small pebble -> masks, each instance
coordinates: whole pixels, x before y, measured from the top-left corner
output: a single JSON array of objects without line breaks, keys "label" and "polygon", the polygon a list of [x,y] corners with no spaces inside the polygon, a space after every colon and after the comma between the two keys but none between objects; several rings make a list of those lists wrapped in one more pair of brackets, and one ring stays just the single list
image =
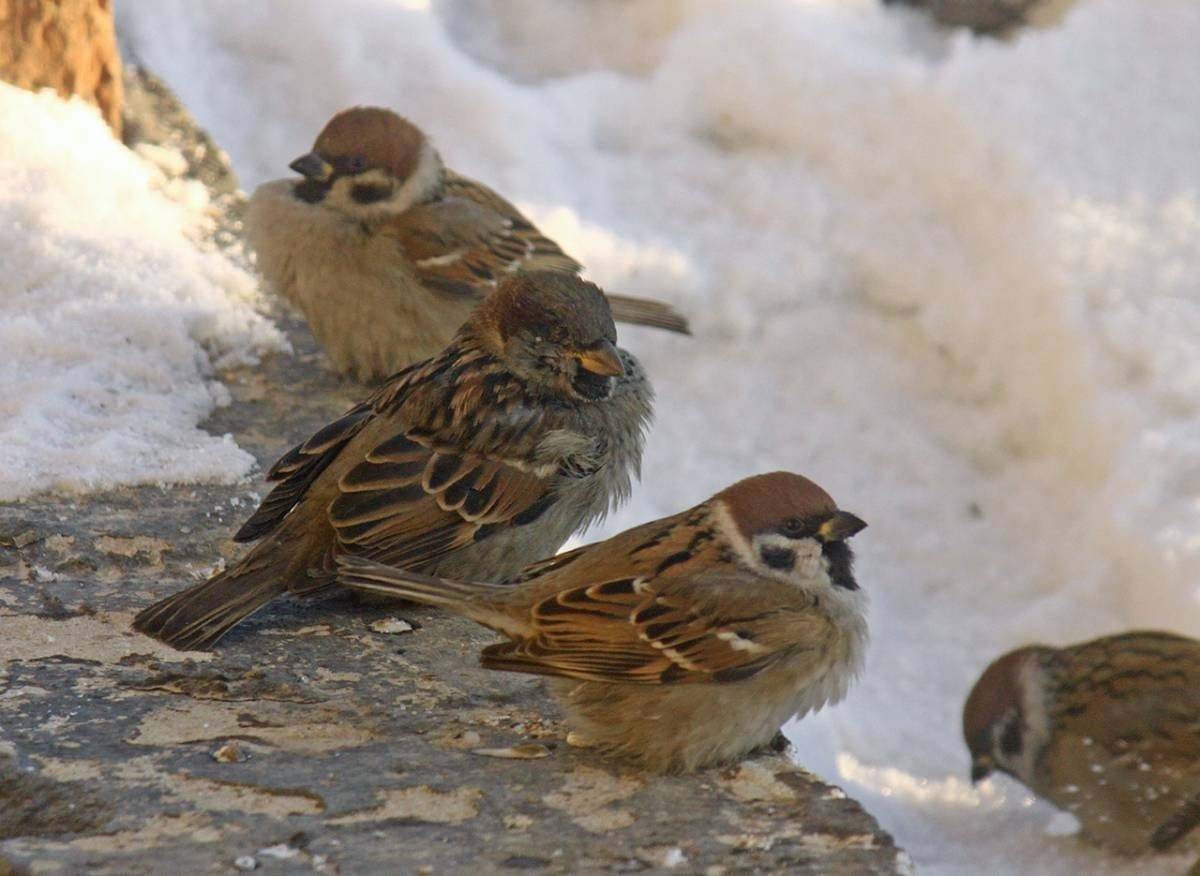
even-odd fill
[{"label": "small pebble", "polygon": [[243,752],[239,745],[235,742],[230,742],[221,746],[210,753],[213,760],[222,763],[230,763],[241,762],[247,760],[249,756]]},{"label": "small pebble", "polygon": [[300,853],[299,849],[290,846],[286,843],[281,843],[276,845],[260,849],[257,854],[261,856],[281,860],[287,860],[295,857]]},{"label": "small pebble", "polygon": [[671,869],[686,863],[688,859],[681,849],[677,847],[672,847],[665,852],[662,859],[662,866]]},{"label": "small pebble", "polygon": [[259,865],[257,860],[254,856],[248,855],[238,856],[234,861],[233,866],[240,871],[248,871],[255,870]]},{"label": "small pebble", "polygon": [[546,746],[534,743],[529,743],[503,748],[486,748],[474,749],[472,753],[483,756],[506,759],[537,759],[549,756],[550,752]]},{"label": "small pebble", "polygon": [[406,621],[395,617],[373,621],[369,626],[372,631],[384,634],[399,634],[413,631],[414,627]]}]

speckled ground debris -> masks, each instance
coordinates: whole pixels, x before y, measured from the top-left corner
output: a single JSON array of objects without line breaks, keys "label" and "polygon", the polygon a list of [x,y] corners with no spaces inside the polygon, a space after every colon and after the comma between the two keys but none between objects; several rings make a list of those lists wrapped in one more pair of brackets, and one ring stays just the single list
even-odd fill
[{"label": "speckled ground debris", "polygon": [[[361,604],[349,596],[274,606],[231,634],[214,653],[177,653],[127,629],[136,609],[201,577],[239,552],[229,538],[264,488],[255,482],[239,486],[143,488],[79,497],[45,497],[0,508],[0,873],[224,873],[236,868],[340,873],[473,871],[594,872],[612,871],[888,873],[907,869],[905,856],[859,805],[777,754],[689,777],[653,777],[565,744],[565,732],[538,679],[480,671],[474,657],[490,635],[470,623],[425,609]],[[256,369],[222,375],[235,399],[207,424],[215,433],[229,432],[264,464],[347,406],[361,390],[326,373],[307,333],[293,322],[288,327],[297,356],[281,356]]]}]

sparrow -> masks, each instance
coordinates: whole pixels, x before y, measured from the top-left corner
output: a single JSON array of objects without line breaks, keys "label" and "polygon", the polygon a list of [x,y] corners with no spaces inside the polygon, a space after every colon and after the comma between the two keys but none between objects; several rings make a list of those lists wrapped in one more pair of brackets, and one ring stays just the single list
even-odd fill
[{"label": "sparrow", "polygon": [[[318,135],[312,150],[289,165],[303,180],[281,179],[260,185],[249,201],[245,223],[247,238],[257,255],[258,269],[271,285],[303,312],[315,336],[338,370],[365,381],[383,378],[444,349],[476,304],[493,292],[502,279],[519,270],[550,270],[575,276],[582,268],[504,199],[484,185],[447,169],[423,131],[391,110],[375,107],[355,107],[335,115]],[[689,333],[687,321],[668,304],[609,294],[609,303],[616,320]]]},{"label": "sparrow", "polygon": [[630,529],[611,538],[529,565],[507,585],[434,577],[356,557],[340,558],[340,582],[343,586],[446,608],[502,634],[507,640],[484,648],[480,660],[485,668],[549,676],[573,733],[582,743],[625,756],[656,772],[684,772],[736,759],[771,742],[786,720],[841,700],[862,666],[867,639],[866,600],[853,575],[853,554],[846,540],[865,527],[863,520],[840,509],[821,487],[797,474],[776,472],[743,479],[690,510]]},{"label": "sparrow", "polygon": [[598,287],[569,274],[534,272],[507,277],[473,314],[443,353],[397,374],[364,401],[281,457],[267,475],[276,485],[233,538],[259,542],[235,566],[141,611],[133,627],[180,649],[208,648],[232,627],[282,594],[309,595],[335,584],[337,556],[354,555],[431,573],[503,582],[531,560],[556,551],[571,533],[603,517],[612,505],[627,498],[640,464],[645,429],[651,416],[652,391],[635,358],[616,347],[616,333],[607,302]]},{"label": "sparrow", "polygon": [[987,667],[967,698],[963,713],[963,732],[972,760],[971,780],[976,783],[997,770],[1010,774],[1041,797],[1078,817],[1082,838],[1125,855],[1165,850],[1176,846],[1200,822],[1200,641],[1169,633],[1137,631],[1105,637],[1067,647],[1028,646],[1007,653]]}]

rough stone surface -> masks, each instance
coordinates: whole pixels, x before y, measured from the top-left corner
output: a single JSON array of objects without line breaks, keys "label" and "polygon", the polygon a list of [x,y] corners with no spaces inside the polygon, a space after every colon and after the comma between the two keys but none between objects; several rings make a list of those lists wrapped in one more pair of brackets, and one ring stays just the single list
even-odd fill
[{"label": "rough stone surface", "polygon": [[882,0],[887,5],[900,4],[923,8],[940,24],[947,27],[965,27],[981,34],[997,36],[1009,36],[1025,26],[1046,27],[1057,23],[1078,0]]},{"label": "rough stone surface", "polygon": [[[610,871],[884,873],[908,870],[907,859],[860,805],[777,754],[688,777],[654,777],[566,743],[566,732],[539,679],[480,670],[475,656],[491,635],[468,622],[419,607],[361,604],[348,595],[271,607],[227,637],[214,653],[178,653],[127,629],[136,609],[205,575],[241,551],[229,538],[264,489],[254,484],[125,489],[79,497],[48,496],[0,507],[0,873],[131,873],[232,871],[601,873]],[[230,432],[265,464],[350,404],[363,390],[329,373],[304,327],[282,314],[297,354],[222,375],[235,399],[206,425],[216,433]],[[204,143],[205,157],[221,155],[200,132],[178,130],[186,118],[165,89],[148,79],[152,118],[129,126],[189,154],[186,144]]]},{"label": "rough stone surface", "polygon": [[77,95],[97,105],[106,121],[117,135],[121,136],[122,88],[121,62],[116,41],[110,0],[0,0],[0,78],[26,89],[51,88],[63,96]]}]

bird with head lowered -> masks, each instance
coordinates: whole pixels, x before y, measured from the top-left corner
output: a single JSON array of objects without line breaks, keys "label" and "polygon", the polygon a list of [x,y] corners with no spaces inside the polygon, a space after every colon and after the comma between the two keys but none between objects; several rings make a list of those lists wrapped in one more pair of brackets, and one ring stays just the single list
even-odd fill
[{"label": "bird with head lowered", "polygon": [[480,305],[443,353],[400,372],[368,398],[285,454],[268,473],[275,486],[234,538],[258,543],[234,567],[145,609],[135,619],[135,628],[180,648],[208,647],[236,624],[282,594],[310,595],[335,584],[337,557],[352,555],[437,574],[504,582],[532,558],[555,552],[571,533],[604,516],[612,504],[627,498],[639,466],[653,393],[636,359],[616,346],[616,333],[606,300],[598,288],[567,273],[514,274]]}]

